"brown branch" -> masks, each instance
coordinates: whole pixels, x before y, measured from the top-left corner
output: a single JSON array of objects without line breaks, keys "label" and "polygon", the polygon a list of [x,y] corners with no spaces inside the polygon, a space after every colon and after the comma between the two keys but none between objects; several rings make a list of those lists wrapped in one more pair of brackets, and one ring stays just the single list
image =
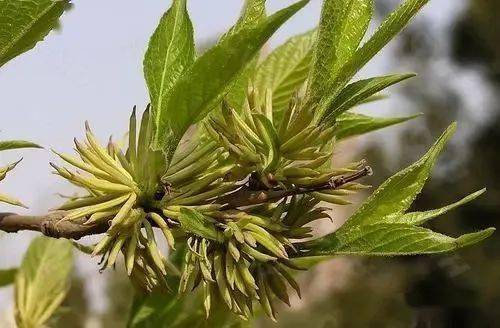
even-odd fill
[{"label": "brown branch", "polygon": [[352,174],[334,178],[326,183],[308,187],[298,187],[285,190],[283,189],[276,189],[256,191],[245,186],[233,193],[221,198],[220,201],[225,204],[221,210],[233,209],[246,206],[256,205],[290,196],[325,190],[332,190],[337,189],[346,184],[357,180],[361,178],[372,174],[372,170],[368,165],[362,169]]},{"label": "brown branch", "polygon": [[96,225],[87,225],[83,224],[84,220],[76,222],[70,221],[65,221],[59,222],[64,216],[66,212],[60,211],[41,216],[27,216],[10,213],[0,213],[0,230],[11,233],[15,233],[22,230],[37,231],[48,237],[74,239],[76,240],[88,235],[104,233],[108,227],[106,224]]},{"label": "brown branch", "polygon": [[[0,213],[0,231],[15,233],[22,230],[37,231],[48,237],[72,239],[76,240],[89,235],[105,233],[109,227],[107,223],[95,225],[85,225],[86,218],[83,218],[78,221],[59,221],[67,214],[63,211],[56,211],[46,215],[40,216],[27,216],[10,213]],[[233,193],[221,198],[225,204],[222,210],[233,209],[244,206],[256,205],[290,196],[309,193],[316,191],[337,189],[346,184],[371,174],[371,169],[366,167],[352,174],[332,179],[326,183],[305,188],[301,187],[284,190],[285,189],[277,189],[261,191],[256,191],[245,187]]]}]

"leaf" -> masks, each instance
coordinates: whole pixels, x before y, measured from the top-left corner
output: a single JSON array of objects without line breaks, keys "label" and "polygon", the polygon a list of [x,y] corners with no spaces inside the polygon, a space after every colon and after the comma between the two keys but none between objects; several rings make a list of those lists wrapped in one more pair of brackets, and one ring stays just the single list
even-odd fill
[{"label": "leaf", "polygon": [[184,72],[188,68],[192,65],[195,59],[195,48],[193,36],[193,27],[188,14],[186,6],[186,0],[175,0],[170,8],[162,17],[157,28],[151,37],[144,59],[144,74],[148,86],[156,124],[158,124],[160,113],[165,110],[170,91],[176,82]]},{"label": "leaf", "polygon": [[421,159],[409,167],[401,171],[384,182],[348,220],[345,224],[332,234],[304,243],[302,247],[304,258],[300,258],[294,261],[297,265],[309,266],[335,255],[377,255],[387,256],[444,253],[474,244],[490,236],[495,229],[491,228],[474,233],[466,234],[456,238],[449,237],[418,226],[427,220],[444,213],[479,196],[484,190],[479,191],[455,203],[441,209],[419,213],[404,214],[421,190],[431,171],[438,156],[455,130],[455,124],[452,124]]},{"label": "leaf", "polygon": [[475,199],[484,193],[487,189],[482,189],[472,194],[471,194],[456,202],[438,209],[431,210],[423,212],[412,212],[404,214],[402,217],[397,219],[397,222],[402,223],[416,225],[420,225],[435,217],[440,216],[454,209],[471,201]]},{"label": "leaf", "polygon": [[385,89],[390,86],[415,76],[416,74],[411,73],[409,74],[400,74],[377,77],[362,80],[352,83],[345,87],[335,100],[323,114],[323,121],[328,121],[333,122],[337,116],[370,97]]},{"label": "leaf", "polygon": [[390,41],[401,31],[416,14],[429,0],[406,0],[394,11],[386,18],[377,30],[365,44],[359,48],[345,64],[339,70],[337,75],[328,82],[327,92],[323,93],[319,106],[320,110],[327,108],[335,99],[341,90],[353,76],[383,48]]},{"label": "leaf", "polygon": [[16,322],[19,327],[42,327],[54,313],[65,298],[70,285],[69,280],[73,264],[72,251],[72,247],[69,241],[61,239],[55,239],[44,237],[37,237],[30,245],[25,255],[15,280],[15,286]]},{"label": "leaf", "polygon": [[243,7],[241,14],[238,20],[234,26],[229,29],[227,33],[222,36],[220,41],[221,41],[234,34],[248,28],[252,28],[258,25],[266,16],[266,5],[265,7],[266,0],[246,0]]},{"label": "leaf", "polygon": [[57,27],[59,18],[69,6],[69,1],[37,0],[0,0],[0,66],[17,56],[31,49],[40,41],[53,29]]},{"label": "leaf", "polygon": [[206,52],[186,71],[173,88],[166,104],[166,108],[159,113],[158,127],[155,138],[155,147],[164,151],[170,156],[175,150],[180,140],[190,125],[204,118],[224,96],[246,65],[257,53],[262,46],[276,30],[294,14],[309,2],[307,0],[303,0],[277,12],[264,20],[253,29],[245,29],[230,36]]},{"label": "leaf", "polygon": [[331,234],[312,242],[310,246],[314,255],[360,255],[383,256],[429,254],[443,253],[453,251],[463,247],[470,246],[487,238],[496,230],[493,228],[486,229],[475,233],[466,234],[456,238],[446,236],[421,227],[403,224],[379,223],[353,227],[347,231],[338,232]]},{"label": "leaf", "polygon": [[153,293],[149,295],[135,295],[127,327],[130,328],[166,327],[177,319],[181,314],[181,310],[184,304],[184,300],[179,298],[175,293]]},{"label": "leaf", "polygon": [[212,222],[209,221],[204,215],[193,209],[185,208],[181,208],[181,213],[178,219],[182,227],[188,231],[201,237],[214,240],[219,240],[219,236]]},{"label": "leaf", "polygon": [[362,135],[367,133],[411,120],[420,116],[420,114],[405,117],[383,118],[373,117],[356,113],[349,112],[345,112],[338,117],[336,121],[337,126],[335,135],[337,140],[341,140],[350,137]]},{"label": "leaf", "polygon": [[256,72],[254,82],[256,88],[263,95],[266,89],[272,90],[273,98],[273,110],[278,111],[283,110],[287,105],[291,98],[293,93],[305,82],[309,75],[312,58],[312,50],[317,36],[316,29],[291,38],[286,42],[271,53],[265,59],[259,66]]},{"label": "leaf", "polygon": [[38,148],[40,149],[44,147],[42,147],[34,143],[28,141],[18,140],[8,140],[6,141],[0,141],[0,151],[16,149],[27,148]]},{"label": "leaf", "polygon": [[18,269],[16,268],[12,268],[10,269],[6,269],[0,270],[0,288],[3,287],[7,286],[13,283],[14,283],[15,277],[17,273]]},{"label": "leaf", "polygon": [[438,156],[456,129],[456,124],[454,123],[445,131],[429,150],[420,160],[386,180],[364,203],[348,220],[339,230],[343,230],[347,231],[356,226],[388,222],[397,222],[395,218],[400,217],[408,209],[422,189],[429,176]]},{"label": "leaf", "polygon": [[[265,0],[246,0],[240,17],[235,25],[226,33],[222,36],[220,41],[244,29],[248,29],[256,27],[266,16]],[[248,87],[248,83],[251,77],[255,74],[259,54],[258,52],[241,73],[235,81],[228,92],[226,98],[229,103],[237,109],[239,110],[245,98]]]},{"label": "leaf", "polygon": [[373,14],[373,0],[325,0],[323,4],[320,21],[318,35],[318,40],[314,55],[314,61],[311,76],[310,92],[313,99],[319,99],[328,87],[329,81],[335,76],[337,71],[352,55],[357,49],[362,39],[365,34]]}]

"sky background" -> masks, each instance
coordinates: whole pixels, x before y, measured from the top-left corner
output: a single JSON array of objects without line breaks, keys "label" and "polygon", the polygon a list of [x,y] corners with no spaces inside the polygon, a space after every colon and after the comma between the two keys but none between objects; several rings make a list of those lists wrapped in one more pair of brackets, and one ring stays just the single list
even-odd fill
[{"label": "sky background", "polygon": [[[127,0],[76,0],[72,10],[63,16],[61,30],[52,33],[33,50],[15,59],[3,67],[0,72],[0,101],[1,109],[0,138],[5,139],[27,139],[45,146],[46,150],[23,151],[24,162],[2,183],[1,190],[21,199],[31,207],[27,212],[1,205],[1,211],[41,214],[61,202],[53,193],[73,190],[59,178],[51,174],[48,162],[56,159],[48,150],[52,148],[65,152],[71,152],[73,137],[83,137],[83,121],[88,120],[96,133],[104,142],[111,133],[118,139],[125,133],[129,114],[134,105],[143,108],[149,100],[142,72],[142,60],[148,39],[162,14],[170,6],[170,1],[160,0],[137,1]],[[209,41],[226,30],[236,21],[243,1],[229,0],[189,0],[189,9],[195,28],[195,36],[198,41]],[[439,33],[444,33],[451,18],[462,10],[465,4],[464,0],[434,0],[422,11],[417,20],[426,24],[437,34],[433,36],[439,41]],[[274,48],[293,35],[310,29],[317,25],[321,4],[321,0],[312,0],[309,5],[289,21],[270,41],[269,47]],[[33,234],[23,233],[0,237],[0,269],[17,265]],[[97,300],[92,304],[97,310],[105,305],[99,296],[102,282],[94,262],[85,257],[78,257],[78,270],[89,281],[88,292]],[[418,73],[418,67],[396,67],[391,59],[391,47],[387,47],[361,74],[382,74],[410,70]],[[384,114],[397,112],[402,115],[410,113],[412,109],[405,109],[403,100],[396,96],[394,101],[385,102],[377,111]],[[477,77],[464,72],[456,77],[461,82],[456,86],[465,90],[470,83],[477,83]],[[11,302],[11,289],[0,290],[0,311]],[[272,12],[295,1],[269,0],[268,8]],[[19,158],[19,152],[0,154],[0,162],[4,164]],[[386,0],[385,4],[398,2]]]}]

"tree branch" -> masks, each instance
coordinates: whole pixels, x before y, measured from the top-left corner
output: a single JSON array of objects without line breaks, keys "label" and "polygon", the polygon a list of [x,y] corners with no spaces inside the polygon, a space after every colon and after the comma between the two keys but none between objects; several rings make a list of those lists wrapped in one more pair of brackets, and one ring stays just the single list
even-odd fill
[{"label": "tree branch", "polygon": [[225,204],[221,210],[234,209],[238,207],[256,205],[290,196],[325,190],[332,190],[337,189],[350,182],[356,181],[361,178],[372,174],[372,169],[368,166],[364,167],[364,168],[349,175],[333,178],[328,182],[307,187],[299,187],[288,189],[276,189],[256,191],[245,186],[235,192],[221,198],[219,201]]},{"label": "tree branch", "polygon": [[11,233],[15,233],[22,230],[37,231],[48,237],[74,239],[76,240],[88,235],[104,233],[108,227],[106,224],[94,225],[83,225],[84,219],[76,222],[74,221],[65,221],[59,222],[65,215],[65,211],[57,211],[43,216],[27,216],[10,213],[0,213],[0,230]]},{"label": "tree branch", "polygon": [[[0,231],[15,233],[22,230],[37,231],[48,237],[72,239],[76,240],[89,235],[105,233],[109,227],[108,223],[103,223],[95,225],[88,225],[84,224],[85,218],[75,221],[59,221],[66,216],[66,211],[56,211],[46,215],[40,216],[29,216],[19,215],[12,213],[0,213]],[[309,193],[316,191],[337,189],[346,184],[371,174],[371,167],[365,167],[355,173],[332,179],[326,183],[306,188],[278,189],[256,191],[245,187],[233,193],[220,198],[225,204],[222,210],[233,209],[244,206],[256,205],[290,196]]]}]

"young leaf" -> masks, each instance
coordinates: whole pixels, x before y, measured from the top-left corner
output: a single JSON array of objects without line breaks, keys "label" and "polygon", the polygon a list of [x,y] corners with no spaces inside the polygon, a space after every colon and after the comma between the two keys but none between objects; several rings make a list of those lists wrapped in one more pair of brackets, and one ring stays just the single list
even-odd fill
[{"label": "young leaf", "polygon": [[28,141],[16,140],[9,140],[5,141],[0,141],[0,151],[16,149],[27,148],[42,148],[42,147],[34,143]]},{"label": "young leaf", "polygon": [[153,112],[155,116],[156,124],[161,112],[165,109],[169,92],[177,80],[187,68],[191,66],[195,58],[195,49],[193,35],[193,27],[188,14],[186,6],[186,0],[174,0],[169,10],[164,14],[150,40],[149,45],[144,60],[144,74],[149,89]]},{"label": "young leaf", "polygon": [[149,295],[136,295],[133,302],[127,328],[146,328],[161,327],[167,324],[171,324],[176,321],[178,317],[182,314],[182,308],[184,305],[184,298],[180,298],[174,293],[153,293]]},{"label": "young leaf", "polygon": [[357,49],[369,25],[373,12],[373,0],[325,0],[323,4],[318,34],[318,40],[314,55],[314,61],[311,76],[310,92],[313,99],[319,99],[328,86],[328,82],[335,76],[336,72],[352,55]]},{"label": "young leaf", "polygon": [[453,134],[456,128],[455,122],[444,132],[431,148],[420,160],[386,180],[365,202],[348,220],[339,230],[348,231],[356,226],[378,223],[393,222],[397,222],[396,218],[401,217],[404,212],[408,209],[422,189],[439,155],[450,138]]},{"label": "young leaf", "polygon": [[[244,29],[250,29],[256,27],[266,16],[265,0],[246,0],[240,17],[235,25],[226,33],[221,37],[220,41],[222,41],[228,37]],[[259,53],[257,53],[251,61],[246,66],[235,81],[228,92],[226,98],[229,103],[233,105],[236,109],[240,108],[245,98],[248,87],[248,80],[254,75],[257,64]]]},{"label": "young leaf", "polygon": [[69,280],[72,269],[72,248],[71,243],[66,240],[43,237],[38,237],[32,242],[27,251],[15,279],[15,295],[16,313],[15,311],[16,322],[19,327],[42,327],[57,309],[59,305],[63,302],[69,288]]},{"label": "young leaf", "polygon": [[220,237],[214,226],[212,222],[207,219],[204,215],[193,209],[186,208],[182,208],[181,213],[178,219],[182,227],[186,230],[196,235],[209,239],[218,241]]},{"label": "young leaf", "polygon": [[266,89],[272,90],[273,98],[273,110],[278,111],[283,110],[287,105],[290,100],[292,95],[306,80],[308,76],[312,59],[312,50],[317,36],[316,29],[303,34],[293,37],[275,50],[260,64],[256,72],[254,82],[257,89],[263,95]]},{"label": "young leaf", "polygon": [[155,138],[155,148],[160,149],[171,155],[177,147],[178,143],[190,125],[204,118],[222,98],[246,65],[256,54],[263,45],[278,28],[299,10],[308,3],[308,0],[303,0],[277,12],[264,20],[253,29],[244,29],[230,36],[203,54],[183,75],[172,89],[165,108],[159,114],[158,126]]},{"label": "young leaf", "polygon": [[470,246],[487,238],[494,232],[494,228],[487,229],[474,233],[467,234],[454,238],[437,233],[425,228],[404,224],[378,223],[380,224],[369,224],[351,228],[350,231],[336,232],[311,242],[309,245],[311,252],[314,256],[351,255],[387,256],[406,255],[429,254],[441,253],[453,251],[463,247]]},{"label": "young leaf", "polygon": [[18,270],[17,268],[13,268],[11,269],[6,269],[0,270],[0,288],[3,287],[7,286],[13,283]]},{"label": "young leaf", "polygon": [[[337,96],[340,91],[355,74],[369,61],[391,40],[401,31],[416,14],[429,0],[405,0],[397,9],[388,16],[377,30],[367,42],[357,50],[347,62],[339,69],[337,74],[328,83],[327,92],[325,92],[320,102],[319,109],[321,111],[328,107]],[[317,102],[313,97],[312,101]]]},{"label": "young leaf", "polygon": [[323,115],[323,121],[328,121],[333,122],[337,116],[370,97],[385,89],[390,86],[415,76],[415,74],[412,73],[408,74],[400,74],[377,77],[361,80],[350,84],[343,89],[333,103],[326,110]]},{"label": "young leaf", "polygon": [[484,193],[487,189],[483,189],[471,194],[456,202],[438,209],[431,210],[423,212],[412,212],[404,214],[402,217],[397,219],[397,222],[402,223],[416,225],[420,225],[438,216],[440,216],[450,211],[471,201],[475,199]]},{"label": "young leaf", "polygon": [[252,28],[258,25],[266,16],[266,11],[265,4],[266,0],[246,0],[243,9],[239,18],[235,25],[231,28],[221,37],[221,41],[230,36],[244,29]]},{"label": "young leaf", "polygon": [[341,140],[347,138],[361,135],[390,126],[402,123],[420,116],[420,114],[405,117],[387,118],[383,118],[373,117],[356,113],[349,112],[345,112],[338,117],[336,121],[337,125],[335,137],[336,136],[337,140]]},{"label": "young leaf", "polygon": [[33,48],[37,42],[43,40],[48,33],[58,25],[58,19],[69,6],[69,0],[63,0],[55,1],[53,0],[0,0],[0,67],[13,58]]}]

